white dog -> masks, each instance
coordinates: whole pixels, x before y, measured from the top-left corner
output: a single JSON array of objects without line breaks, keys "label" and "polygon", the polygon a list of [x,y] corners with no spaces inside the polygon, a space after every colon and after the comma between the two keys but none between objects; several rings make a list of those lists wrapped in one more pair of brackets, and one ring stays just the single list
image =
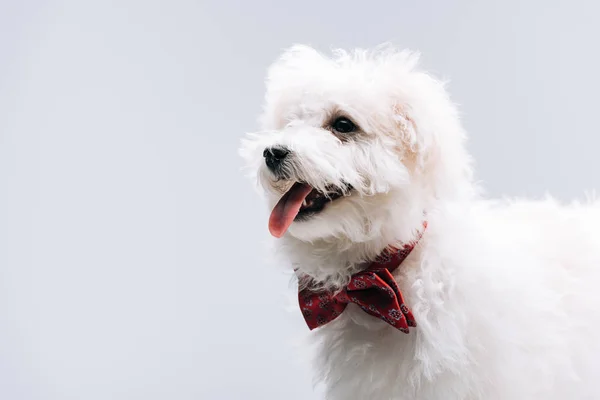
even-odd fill
[{"label": "white dog", "polygon": [[600,399],[600,259],[600,207],[598,203],[561,206],[550,200],[539,202],[493,202],[482,199],[472,177],[472,162],[465,148],[465,135],[454,106],[441,83],[418,68],[416,54],[384,47],[374,51],[336,52],[329,58],[308,47],[294,46],[269,69],[265,109],[261,118],[262,130],[245,138],[241,151],[273,208],[268,225],[277,245],[301,279],[300,305],[317,343],[316,361],[317,376],[325,385],[328,399],[487,399]]}]

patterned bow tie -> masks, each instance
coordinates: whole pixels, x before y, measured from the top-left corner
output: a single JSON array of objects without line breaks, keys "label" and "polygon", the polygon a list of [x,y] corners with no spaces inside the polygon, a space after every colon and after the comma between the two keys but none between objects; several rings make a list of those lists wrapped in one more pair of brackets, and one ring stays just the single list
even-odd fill
[{"label": "patterned bow tie", "polygon": [[[334,320],[342,313],[349,303],[355,303],[366,313],[381,319],[404,333],[409,333],[409,327],[416,327],[416,323],[411,312],[404,303],[403,297],[394,278],[391,273],[406,259],[418,242],[422,234],[422,231],[416,240],[400,249],[389,247],[366,269],[352,276],[348,285],[342,290],[336,293],[320,290],[311,290],[310,283],[305,281],[299,292],[299,304],[307,325],[312,330]],[[426,228],[426,222],[422,225]]]}]

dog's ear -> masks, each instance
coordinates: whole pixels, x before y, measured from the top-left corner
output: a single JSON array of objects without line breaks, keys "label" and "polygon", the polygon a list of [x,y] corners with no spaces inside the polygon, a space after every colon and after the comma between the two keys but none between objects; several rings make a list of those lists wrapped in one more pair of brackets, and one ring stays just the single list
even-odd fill
[{"label": "dog's ear", "polygon": [[419,114],[420,106],[423,102],[423,90],[429,88],[434,80],[428,75],[419,71],[418,67],[420,56],[419,52],[408,50],[396,51],[392,48],[386,48],[383,53],[387,65],[392,69],[390,81],[390,85],[393,101],[392,105],[393,125],[392,129],[399,146],[398,151],[404,162],[407,166],[422,169],[426,161],[427,149],[431,147],[432,137],[426,134],[430,131],[427,118],[423,119],[422,110]]},{"label": "dog's ear", "polygon": [[398,88],[393,98],[393,128],[395,140],[398,144],[398,153],[404,165],[418,174],[429,177],[430,183],[435,189],[436,195],[451,196],[470,194],[472,176],[471,159],[466,151],[465,144],[466,135],[460,123],[459,112],[447,93],[444,83],[425,73],[414,71],[409,78],[402,80],[402,88]]},{"label": "dog's ear", "polygon": [[416,150],[418,144],[417,139],[417,128],[413,119],[410,115],[410,111],[409,107],[395,104],[393,110],[394,126],[399,139],[403,146],[412,151]]},{"label": "dog's ear", "polygon": [[393,108],[393,115],[394,133],[395,137],[398,142],[398,146],[397,151],[405,164],[414,169],[419,169],[423,167],[425,162],[425,150],[426,144],[423,137],[419,133],[419,127],[411,113],[410,107],[406,105],[400,105],[396,104]]}]

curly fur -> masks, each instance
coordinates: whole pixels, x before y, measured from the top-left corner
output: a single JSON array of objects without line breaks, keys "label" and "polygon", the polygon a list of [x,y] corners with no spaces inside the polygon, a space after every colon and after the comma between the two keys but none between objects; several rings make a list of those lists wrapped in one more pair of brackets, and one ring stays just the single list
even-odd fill
[{"label": "curly fur", "polygon": [[[560,205],[550,198],[543,201],[492,201],[483,199],[473,180],[471,159],[465,148],[465,135],[456,110],[442,83],[418,68],[418,54],[385,46],[372,51],[335,51],[331,58],[305,46],[294,46],[272,65],[268,73],[266,103],[261,119],[261,131],[247,136],[240,151],[271,208],[294,181],[303,181],[318,189],[352,186],[352,194],[329,204],[322,212],[307,221],[295,222],[276,245],[298,271],[333,289],[342,287],[352,275],[387,246],[413,240],[425,216],[429,225],[417,248],[394,274],[419,325],[407,336],[350,305],[340,318],[313,332],[316,378],[325,383],[327,399],[599,399],[600,387],[594,380],[600,368],[600,344],[595,332],[600,326],[600,234],[600,205],[592,200],[584,204]],[[262,151],[277,144],[291,148],[293,156],[286,166],[290,179],[276,179],[265,166]],[[327,122],[337,115],[349,116],[361,129],[347,138],[332,133]]]}]

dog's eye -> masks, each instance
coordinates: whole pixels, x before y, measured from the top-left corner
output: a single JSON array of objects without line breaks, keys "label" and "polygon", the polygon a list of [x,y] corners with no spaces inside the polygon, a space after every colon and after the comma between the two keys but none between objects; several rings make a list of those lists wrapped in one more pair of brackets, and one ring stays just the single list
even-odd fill
[{"label": "dog's eye", "polygon": [[347,118],[345,117],[339,117],[333,122],[332,127],[334,130],[340,133],[350,133],[356,130],[357,129],[354,123]]}]

